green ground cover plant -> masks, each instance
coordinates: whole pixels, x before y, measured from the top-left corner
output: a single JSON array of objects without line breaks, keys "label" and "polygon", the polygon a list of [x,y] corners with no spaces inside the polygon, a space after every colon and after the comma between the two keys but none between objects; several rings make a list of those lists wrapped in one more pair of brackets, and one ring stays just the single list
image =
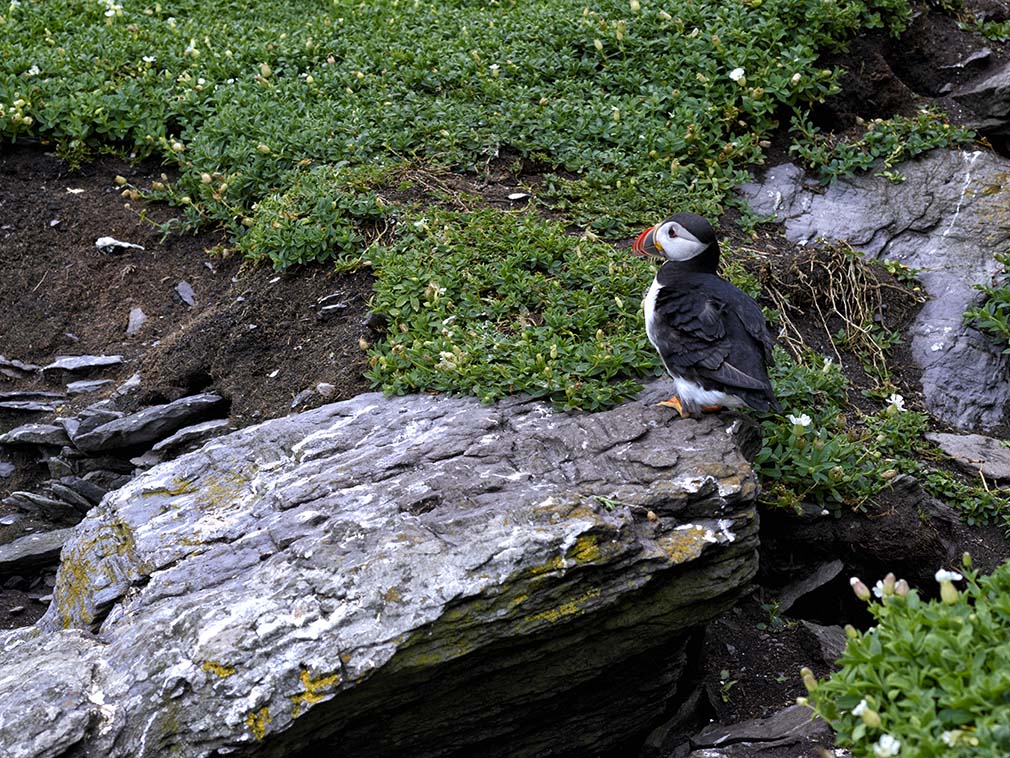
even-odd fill
[{"label": "green ground cover plant", "polygon": [[806,670],[803,677],[810,693],[806,702],[835,728],[839,745],[852,747],[854,756],[914,756],[918,758],[974,756],[995,758],[1010,754],[1010,649],[1005,643],[1010,630],[1010,564],[1004,564],[984,578],[973,572],[967,553],[959,572],[940,569],[937,573],[940,599],[926,600],[892,575],[877,583],[874,593],[856,579],[852,584],[859,598],[866,600],[877,625],[862,633],[848,627],[849,640],[838,671],[820,683]]},{"label": "green ground cover plant", "polygon": [[1003,269],[992,285],[975,285],[984,297],[984,303],[970,308],[964,313],[965,318],[980,330],[991,335],[1004,347],[1003,354],[1010,354],[1010,253],[997,257],[997,261],[1002,265]]}]

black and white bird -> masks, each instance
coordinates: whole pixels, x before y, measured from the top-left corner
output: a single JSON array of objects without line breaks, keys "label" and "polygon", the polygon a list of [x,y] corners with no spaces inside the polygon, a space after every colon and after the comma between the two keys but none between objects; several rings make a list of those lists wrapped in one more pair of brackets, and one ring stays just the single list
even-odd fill
[{"label": "black and white bird", "polygon": [[633,252],[665,260],[643,300],[647,333],[675,384],[675,395],[661,404],[676,409],[681,416],[747,405],[759,410],[780,409],[767,374],[767,367],[772,361],[773,340],[759,305],[741,290],[717,275],[720,251],[715,231],[707,219],[692,213],[678,213],[642,232],[633,245]]}]

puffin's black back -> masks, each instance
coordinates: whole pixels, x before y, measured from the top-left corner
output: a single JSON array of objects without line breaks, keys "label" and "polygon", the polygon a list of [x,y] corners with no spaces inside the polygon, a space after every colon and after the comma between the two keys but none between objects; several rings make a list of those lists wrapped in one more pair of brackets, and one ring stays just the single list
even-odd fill
[{"label": "puffin's black back", "polygon": [[[693,261],[666,262],[656,274],[660,289],[655,301],[655,313],[665,328],[659,331],[657,349],[671,371],[699,384],[705,389],[725,391],[738,396],[757,410],[781,409],[768,378],[766,366],[772,363],[773,340],[761,310],[754,300],[730,283],[709,272],[699,271],[690,265]],[[714,246],[718,260],[717,242]]]}]

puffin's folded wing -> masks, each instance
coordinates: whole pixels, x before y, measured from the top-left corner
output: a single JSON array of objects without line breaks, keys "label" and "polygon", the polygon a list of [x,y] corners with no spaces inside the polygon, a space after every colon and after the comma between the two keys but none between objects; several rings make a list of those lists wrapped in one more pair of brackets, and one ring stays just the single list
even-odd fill
[{"label": "puffin's folded wing", "polygon": [[726,386],[759,391],[770,391],[770,386],[762,366],[762,358],[770,360],[772,345],[760,307],[738,289],[715,277],[704,276],[688,283],[696,286],[663,287],[656,297],[655,312],[662,326],[658,332],[659,342],[658,347],[667,366],[686,373],[692,371]]}]

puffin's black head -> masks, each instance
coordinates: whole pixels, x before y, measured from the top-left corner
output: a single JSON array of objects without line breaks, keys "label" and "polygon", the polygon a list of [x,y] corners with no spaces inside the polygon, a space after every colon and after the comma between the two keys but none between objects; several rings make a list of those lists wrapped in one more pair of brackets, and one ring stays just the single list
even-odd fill
[{"label": "puffin's black head", "polygon": [[706,219],[694,213],[678,213],[647,229],[637,238],[633,246],[633,251],[638,254],[675,262],[691,262],[693,269],[714,273],[718,267],[719,257],[719,248],[714,229]]}]

